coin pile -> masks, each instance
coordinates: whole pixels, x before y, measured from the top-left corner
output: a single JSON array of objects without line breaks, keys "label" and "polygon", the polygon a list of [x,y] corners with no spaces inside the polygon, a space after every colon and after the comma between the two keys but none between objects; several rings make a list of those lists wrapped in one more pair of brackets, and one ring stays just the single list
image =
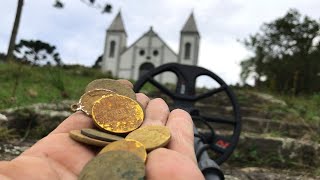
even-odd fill
[{"label": "coin pile", "polygon": [[134,91],[128,87],[115,80],[109,79],[98,79],[89,83],[85,89],[85,93],[81,97],[78,103],[71,106],[74,111],[82,111],[91,118],[96,126],[96,129],[87,128],[79,130],[73,130],[68,133],[73,140],[86,144],[101,147],[103,147],[96,157],[87,163],[79,175],[79,180],[93,180],[97,179],[124,180],[145,179],[145,164],[147,157],[147,153],[157,148],[166,146],[170,140],[171,135],[169,129],[163,126],[150,126],[140,127],[144,120],[144,111],[142,107],[136,99]]}]

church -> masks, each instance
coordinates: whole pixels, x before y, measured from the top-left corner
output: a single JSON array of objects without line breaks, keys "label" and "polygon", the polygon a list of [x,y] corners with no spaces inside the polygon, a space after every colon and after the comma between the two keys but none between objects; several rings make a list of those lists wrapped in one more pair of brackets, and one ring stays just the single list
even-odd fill
[{"label": "church", "polygon": [[[127,44],[127,33],[125,29],[123,20],[120,11],[107,29],[103,57],[101,67],[103,72],[111,72],[114,77],[127,79],[136,80],[145,73],[163,64],[175,62],[176,63],[191,65],[198,65],[198,60],[200,36],[198,31],[193,13],[189,17],[180,31],[180,39],[179,52],[174,52],[165,42],[153,29],[152,27],[133,43],[129,47]],[[156,77],[157,81],[164,83],[176,83],[176,76],[172,73],[165,73]]]}]

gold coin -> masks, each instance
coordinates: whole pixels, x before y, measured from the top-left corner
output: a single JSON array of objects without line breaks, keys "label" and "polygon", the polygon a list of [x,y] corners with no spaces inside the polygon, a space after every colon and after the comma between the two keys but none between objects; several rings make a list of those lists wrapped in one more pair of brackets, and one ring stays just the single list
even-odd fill
[{"label": "gold coin", "polygon": [[89,137],[92,138],[104,141],[111,142],[124,139],[123,137],[118,136],[104,132],[94,129],[88,128],[84,128],[86,129],[81,129],[81,133],[84,135]]},{"label": "gold coin", "polygon": [[145,165],[143,161],[139,157],[134,154],[130,152],[124,151],[112,151],[105,153],[101,154],[95,157],[85,165],[80,174],[78,178],[80,180],[106,180],[104,179],[113,180],[141,180],[145,179]]},{"label": "gold coin", "polygon": [[89,91],[82,95],[79,101],[78,106],[79,106],[78,109],[83,111],[84,112],[88,115],[91,116],[92,108],[93,105],[95,101],[96,101],[102,97],[110,94],[114,94],[116,93],[109,90],[103,89],[95,89],[90,91]]},{"label": "gold coin", "polygon": [[166,146],[170,140],[171,136],[170,134],[170,130],[167,127],[163,126],[146,126],[141,128],[140,128],[128,134],[125,139],[132,139],[140,142],[145,146],[147,151],[151,151],[157,148]]},{"label": "gold coin", "polygon": [[123,139],[123,140],[116,141],[111,143],[103,148],[99,153],[100,154],[105,153],[111,151],[115,151],[120,150],[127,151],[131,152],[135,154],[139,157],[140,157],[145,163],[147,155],[146,150],[144,146],[144,145],[137,141],[133,140],[127,140]]},{"label": "gold coin", "polygon": [[103,141],[91,138],[86,136],[82,134],[81,134],[80,130],[73,130],[69,132],[69,136],[74,140],[78,142],[84,143],[85,144],[97,146],[102,147],[104,147],[110,143],[110,142]]},{"label": "gold coin", "polygon": [[101,98],[94,103],[92,110],[92,116],[95,124],[100,128],[107,131],[115,133],[127,133],[132,131],[138,128],[142,123],[144,119],[144,114],[143,110],[139,104],[134,100],[125,96],[120,95],[116,94],[111,94]]},{"label": "gold coin", "polygon": [[133,90],[127,86],[115,80],[111,79],[98,79],[89,83],[85,89],[86,92],[96,89],[105,89],[110,90],[119,94],[122,95],[129,97],[132,99],[136,100],[136,96],[134,91]]}]

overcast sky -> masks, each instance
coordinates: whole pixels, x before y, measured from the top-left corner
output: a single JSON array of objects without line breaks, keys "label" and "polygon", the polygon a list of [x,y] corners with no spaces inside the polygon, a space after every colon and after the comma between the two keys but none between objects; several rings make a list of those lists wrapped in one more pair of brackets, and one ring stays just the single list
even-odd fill
[{"label": "overcast sky", "polygon": [[[316,19],[320,19],[320,0],[202,0],[112,0],[106,1],[112,4],[113,10],[111,14],[103,14],[97,9],[90,8],[79,0],[65,0],[65,9],[57,9],[52,6],[55,0],[25,0],[17,39],[17,43],[22,39],[44,41],[56,46],[64,63],[69,64],[82,64],[88,66],[93,65],[98,56],[103,53],[106,30],[117,13],[121,9],[128,38],[128,45],[130,45],[153,26],[154,30],[174,51],[178,52],[180,30],[193,10],[201,37],[199,57],[199,65],[214,72],[228,83],[234,84],[239,81],[240,68],[239,63],[251,54],[237,39],[243,40],[250,34],[256,33],[263,22],[269,22],[284,15],[291,8],[296,8],[301,13]],[[0,0],[0,52],[5,53],[7,49],[12,28],[18,0]]]}]

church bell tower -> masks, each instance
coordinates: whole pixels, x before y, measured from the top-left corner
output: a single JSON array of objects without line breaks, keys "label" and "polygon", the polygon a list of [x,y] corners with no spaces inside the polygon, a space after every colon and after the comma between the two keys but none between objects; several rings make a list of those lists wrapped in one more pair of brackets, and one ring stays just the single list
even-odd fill
[{"label": "church bell tower", "polygon": [[197,28],[194,16],[192,12],[182,29],[180,33],[180,44],[178,60],[181,64],[193,65],[197,65],[198,63],[199,45],[200,39],[200,35]]},{"label": "church bell tower", "polygon": [[111,72],[113,76],[117,77],[119,72],[120,57],[121,53],[125,50],[127,42],[127,34],[125,30],[124,25],[121,14],[120,10],[119,12],[107,30],[106,38],[105,43],[104,54],[102,64],[102,72],[106,72],[110,71]]}]

